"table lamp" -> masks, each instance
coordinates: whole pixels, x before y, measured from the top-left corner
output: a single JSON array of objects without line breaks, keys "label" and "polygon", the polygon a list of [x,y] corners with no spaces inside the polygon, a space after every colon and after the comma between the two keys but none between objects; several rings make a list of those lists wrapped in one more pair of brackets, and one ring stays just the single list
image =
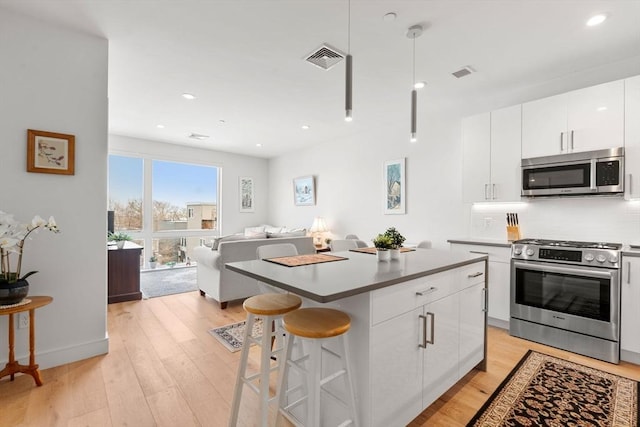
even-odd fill
[{"label": "table lamp", "polygon": [[310,231],[314,239],[314,245],[318,248],[322,247],[322,238],[324,233],[328,231],[324,218],[320,217],[315,217],[312,225]]}]

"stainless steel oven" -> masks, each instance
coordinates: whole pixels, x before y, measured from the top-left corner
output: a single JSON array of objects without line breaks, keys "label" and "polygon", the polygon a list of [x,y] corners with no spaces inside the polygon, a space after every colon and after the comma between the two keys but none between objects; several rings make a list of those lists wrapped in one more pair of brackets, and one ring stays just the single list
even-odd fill
[{"label": "stainless steel oven", "polygon": [[620,311],[620,284],[619,255],[621,245],[583,242],[545,241],[528,239],[514,242],[512,246],[510,334],[614,363],[619,363]]}]

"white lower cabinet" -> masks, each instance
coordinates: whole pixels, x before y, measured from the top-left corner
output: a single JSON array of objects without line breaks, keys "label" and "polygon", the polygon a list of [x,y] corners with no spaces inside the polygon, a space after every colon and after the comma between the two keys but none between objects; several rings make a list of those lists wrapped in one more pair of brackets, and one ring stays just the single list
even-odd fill
[{"label": "white lower cabinet", "polygon": [[510,316],[510,247],[489,246],[485,246],[474,244],[452,243],[450,245],[451,250],[458,251],[470,252],[478,254],[485,254],[489,256],[488,269],[488,310],[489,324],[507,329]]},{"label": "white lower cabinet", "polygon": [[621,273],[622,274],[621,287],[621,336],[620,340],[621,354],[621,359],[636,363],[640,363],[640,257],[630,257],[624,256]]},{"label": "white lower cabinet", "polygon": [[405,308],[407,296],[416,302],[411,309],[400,314],[387,311],[387,318],[371,317],[377,321],[371,329],[371,418],[373,426],[406,425],[436,400],[462,377],[484,359],[485,321],[485,262],[479,262],[418,280],[373,292],[373,314],[381,302],[390,307],[397,307],[396,301],[404,301]]}]

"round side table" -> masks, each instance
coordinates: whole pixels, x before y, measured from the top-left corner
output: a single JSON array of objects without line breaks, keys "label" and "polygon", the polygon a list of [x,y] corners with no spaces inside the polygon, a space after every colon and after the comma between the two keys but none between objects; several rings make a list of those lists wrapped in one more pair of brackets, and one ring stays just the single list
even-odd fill
[{"label": "round side table", "polygon": [[[0,310],[0,315],[9,315],[9,329],[8,333],[9,347],[9,355],[8,362],[5,367],[0,373],[0,378],[10,375],[13,382],[15,373],[22,373],[30,375],[34,378],[37,386],[42,386],[42,381],[40,377],[39,366],[35,362],[35,310],[51,303],[54,299],[49,296],[28,296],[27,299],[32,300],[27,304],[1,309]],[[29,340],[30,354],[29,365],[21,365],[15,360],[14,347],[14,319],[13,314],[28,311],[29,311]]]}]

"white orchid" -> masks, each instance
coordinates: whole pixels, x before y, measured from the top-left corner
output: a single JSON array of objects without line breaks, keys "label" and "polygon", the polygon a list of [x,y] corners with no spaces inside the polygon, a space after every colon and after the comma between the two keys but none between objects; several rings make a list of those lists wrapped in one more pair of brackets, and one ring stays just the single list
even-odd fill
[{"label": "white orchid", "polygon": [[[60,232],[52,215],[47,222],[37,214],[32,220],[30,224],[22,224],[16,221],[12,215],[0,210],[0,261],[1,271],[0,280],[14,282],[20,279],[24,279],[34,273],[35,271],[27,273],[24,277],[20,277],[22,258],[25,241],[30,234],[40,228],[44,228],[55,233]],[[10,253],[17,253],[17,264],[14,272],[11,270]]]}]

